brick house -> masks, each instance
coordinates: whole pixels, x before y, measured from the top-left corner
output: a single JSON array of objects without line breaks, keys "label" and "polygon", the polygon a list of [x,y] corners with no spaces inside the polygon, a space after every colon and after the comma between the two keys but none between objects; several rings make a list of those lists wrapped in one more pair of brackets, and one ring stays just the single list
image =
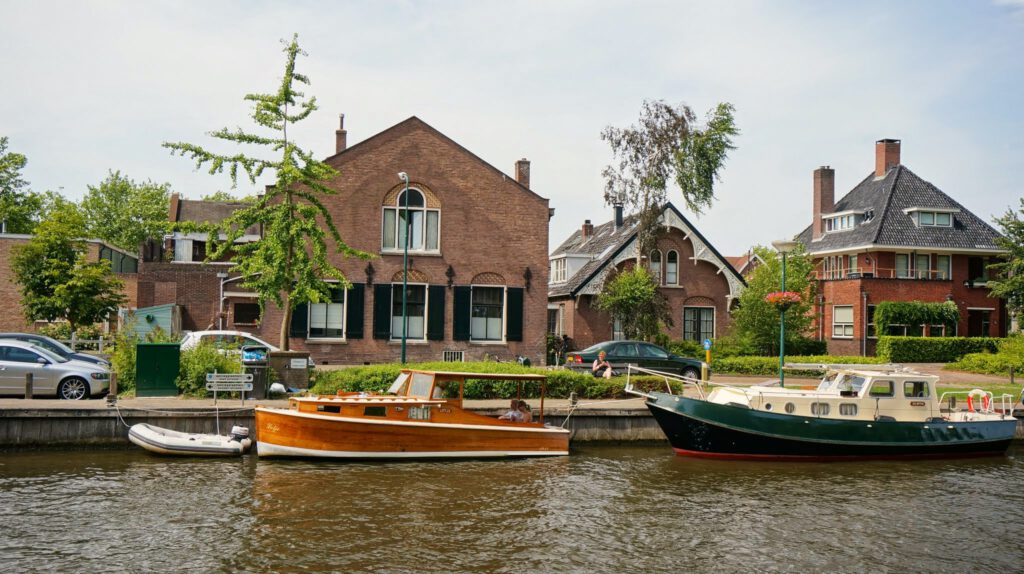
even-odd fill
[{"label": "brick house", "polygon": [[[37,325],[44,325],[45,322],[30,322],[25,319],[21,303],[20,285],[16,282],[10,264],[14,255],[13,251],[16,246],[28,243],[32,236],[21,234],[0,234],[0,331],[14,332],[21,331],[34,331]],[[111,262],[112,271],[125,283],[125,294],[128,299],[127,305],[136,306],[136,283],[138,264],[138,258],[134,255],[98,240],[85,240],[88,261],[106,260]]]},{"label": "brick house", "polygon": [[726,258],[736,271],[746,279],[753,273],[755,269],[765,262],[751,249],[743,255],[739,256],[726,256]]},{"label": "brick house", "polygon": [[884,301],[956,302],[962,315],[954,333],[946,333],[942,326],[912,325],[893,327],[891,334],[921,335],[1006,336],[1008,321],[1005,301],[988,296],[986,265],[1005,252],[995,245],[998,232],[955,200],[900,163],[901,141],[885,139],[876,142],[876,169],[836,203],[834,199],[834,170],[826,166],[813,171],[813,223],[795,238],[805,245],[815,261],[819,295],[815,305],[817,338],[827,340],[829,354],[873,355],[877,339],[873,319],[875,304]]},{"label": "brick house", "polygon": [[[444,356],[477,360],[489,355],[509,359],[520,353],[538,362],[544,355],[549,203],[530,189],[530,163],[525,159],[515,162],[515,178],[499,170],[414,116],[349,148],[343,118],[336,134],[336,154],[324,160],[341,174],[325,184],[337,194],[322,198],[343,238],[350,246],[376,255],[370,262],[330,254],[330,259],[354,285],[350,290],[337,289],[329,302],[297,306],[289,327],[290,347],[309,351],[318,364],[354,364],[396,361],[400,356],[404,229],[404,185],[397,173],[408,173],[410,238],[407,301],[408,328],[407,357],[409,361],[441,360]],[[186,308],[182,322],[196,328],[218,313],[223,288],[224,328],[246,330],[277,345],[282,311],[268,303],[264,317],[253,314],[255,298],[237,287],[237,276],[216,277],[228,268],[182,261],[163,265],[160,271],[172,274],[154,279],[154,292],[164,283],[165,298],[173,294]],[[192,258],[196,260],[199,237],[174,237],[174,257],[179,259],[181,241],[192,241]],[[173,269],[195,266],[202,279]]]},{"label": "brick house", "polygon": [[[731,324],[731,308],[745,285],[741,275],[670,202],[660,216],[664,230],[656,240],[656,248],[641,259],[652,268],[661,285],[661,292],[670,303],[674,324],[667,333],[672,338],[698,341],[725,335]],[[634,264],[637,258],[637,231],[634,217],[622,218],[622,208],[616,206],[614,220],[597,226],[588,221],[549,255],[551,283],[548,292],[548,329],[551,334],[569,336],[578,350],[605,340],[622,338],[615,320],[592,306],[595,296],[599,294],[609,272],[613,269],[621,270]]]}]

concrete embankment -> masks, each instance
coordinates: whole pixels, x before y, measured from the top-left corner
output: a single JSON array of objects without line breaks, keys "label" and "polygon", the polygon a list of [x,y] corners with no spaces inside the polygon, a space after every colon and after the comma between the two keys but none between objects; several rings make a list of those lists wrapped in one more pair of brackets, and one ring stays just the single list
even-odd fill
[{"label": "concrete embankment", "polygon": [[[0,399],[0,449],[52,447],[113,446],[130,444],[127,437],[128,426],[139,423],[146,423],[183,432],[226,434],[234,424],[254,429],[254,401],[221,400],[216,408],[212,400],[166,398],[120,400],[114,408],[102,400],[75,402],[48,400]],[[545,402],[545,422],[571,429],[573,442],[610,441],[632,442],[639,441],[665,441],[665,437],[640,398],[624,400],[584,401],[571,411],[568,423],[564,421],[572,408],[566,400],[549,400]],[[507,400],[495,401],[466,401],[466,409],[496,417],[507,410]],[[285,408],[287,400],[262,400],[258,404]],[[1018,422],[1016,438],[1024,441],[1024,419]],[[535,399],[533,406],[535,413],[539,404]]]},{"label": "concrete embankment", "polygon": [[[138,423],[146,423],[183,432],[227,434],[233,424],[254,428],[254,401],[221,400],[216,408],[211,400],[168,399],[132,399],[118,401],[116,408],[109,406],[102,400],[71,402],[52,400],[0,399],[0,448],[69,447],[130,444],[127,437],[128,427]],[[573,411],[565,427],[573,431],[572,440],[579,442],[590,441],[664,441],[665,437],[640,398],[631,400],[583,402]],[[545,402],[545,422],[557,426],[562,425],[571,409],[567,400],[551,400]],[[466,401],[467,409],[496,417],[507,410],[507,400],[495,401]],[[262,400],[258,404],[285,408],[287,400]]]}]

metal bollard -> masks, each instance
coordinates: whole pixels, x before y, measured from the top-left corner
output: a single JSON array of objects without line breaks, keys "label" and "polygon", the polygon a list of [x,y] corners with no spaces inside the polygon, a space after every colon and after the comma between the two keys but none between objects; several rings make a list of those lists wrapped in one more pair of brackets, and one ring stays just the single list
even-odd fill
[{"label": "metal bollard", "polygon": [[25,386],[25,399],[33,399],[33,373],[26,373]]}]

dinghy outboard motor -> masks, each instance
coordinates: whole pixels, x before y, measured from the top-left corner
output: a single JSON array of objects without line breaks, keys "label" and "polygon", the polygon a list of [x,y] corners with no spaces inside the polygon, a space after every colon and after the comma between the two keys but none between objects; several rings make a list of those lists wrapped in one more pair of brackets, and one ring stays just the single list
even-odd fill
[{"label": "dinghy outboard motor", "polygon": [[230,434],[231,441],[243,442],[242,441],[249,438],[249,430],[247,427],[237,426],[237,425],[232,427]]}]

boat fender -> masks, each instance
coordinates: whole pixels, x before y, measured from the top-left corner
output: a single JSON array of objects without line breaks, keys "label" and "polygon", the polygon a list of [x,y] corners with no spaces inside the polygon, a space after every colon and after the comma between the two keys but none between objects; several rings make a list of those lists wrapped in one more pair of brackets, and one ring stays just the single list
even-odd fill
[{"label": "boat fender", "polygon": [[989,396],[982,390],[977,388],[970,391],[967,396],[967,408],[969,412],[975,412],[974,396],[978,394],[981,398],[981,403],[982,411],[987,411],[989,407]]}]

